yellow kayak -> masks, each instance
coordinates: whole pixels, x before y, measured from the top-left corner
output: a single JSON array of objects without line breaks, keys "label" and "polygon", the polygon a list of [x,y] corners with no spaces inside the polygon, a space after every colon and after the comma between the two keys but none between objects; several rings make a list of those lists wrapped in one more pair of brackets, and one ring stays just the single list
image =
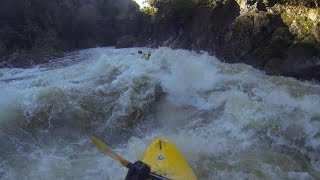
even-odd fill
[{"label": "yellow kayak", "polygon": [[153,140],[140,159],[143,162],[151,166],[151,172],[155,173],[162,176],[175,180],[196,180],[197,178],[193,171],[189,165],[175,146],[175,145],[166,139],[162,138],[157,138]]}]

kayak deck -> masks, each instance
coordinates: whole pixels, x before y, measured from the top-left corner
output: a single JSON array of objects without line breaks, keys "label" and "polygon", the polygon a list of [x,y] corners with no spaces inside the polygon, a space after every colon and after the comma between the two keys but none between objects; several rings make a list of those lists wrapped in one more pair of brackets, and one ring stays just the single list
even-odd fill
[{"label": "kayak deck", "polygon": [[181,180],[179,179],[188,180],[196,180],[197,178],[189,165],[178,150],[173,143],[164,138],[157,138],[153,140],[144,153],[140,160],[145,163],[151,166],[151,172],[155,173],[174,180]]}]

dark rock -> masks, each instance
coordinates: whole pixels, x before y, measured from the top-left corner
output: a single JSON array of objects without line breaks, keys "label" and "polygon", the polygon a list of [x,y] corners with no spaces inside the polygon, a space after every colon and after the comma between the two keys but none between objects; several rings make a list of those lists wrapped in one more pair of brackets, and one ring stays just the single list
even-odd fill
[{"label": "dark rock", "polygon": [[311,44],[295,44],[290,47],[287,53],[288,54],[287,65],[284,72],[285,75],[292,76],[301,79],[305,79],[309,80],[313,79],[320,80],[320,51],[319,47],[317,47]]},{"label": "dark rock", "polygon": [[319,22],[315,24],[314,29],[314,35],[317,41],[320,42],[320,22]]},{"label": "dark rock", "polygon": [[210,52],[214,52],[218,49],[225,44],[225,39],[227,38],[226,34],[228,33],[229,28],[233,22],[239,14],[240,10],[238,4],[233,0],[228,0],[223,2],[218,0],[213,6],[209,7],[199,7],[196,11],[192,20],[185,28],[186,29],[185,34],[187,35],[189,42],[188,41],[189,48],[193,48],[199,50],[206,50]]},{"label": "dark rock", "polygon": [[3,44],[0,40],[0,57],[4,56],[7,51],[5,46],[4,43]]},{"label": "dark rock", "polygon": [[[187,8],[189,9],[188,13],[184,13],[178,12],[178,14],[173,12],[169,6],[162,5],[158,7],[158,13],[155,18],[152,29],[154,30],[152,37],[158,45],[168,46],[174,48],[196,49],[197,50],[201,49],[213,52],[217,44],[222,44],[225,38],[224,36],[228,28],[238,15],[240,10],[238,4],[233,0],[221,1],[223,0],[218,0],[209,6],[202,6],[194,8]],[[181,14],[187,15],[181,18]]]},{"label": "dark rock", "polygon": [[287,52],[289,60],[290,59],[296,59],[294,58],[300,59],[304,58],[305,59],[312,58],[312,57],[320,55],[320,53],[319,48],[311,44],[307,44],[301,43],[299,44],[295,44],[290,47]]},{"label": "dark rock", "polygon": [[278,27],[273,33],[271,38],[269,46],[273,47],[274,48],[281,48],[279,49],[284,50],[286,49],[293,43],[294,37],[291,33],[287,27]]},{"label": "dark rock", "polygon": [[[273,33],[270,41],[268,45],[258,46],[260,47],[256,48],[245,57],[244,58],[244,62],[254,66],[255,67],[263,69],[267,69],[266,72],[271,72],[270,69],[272,69],[272,71],[277,70],[274,74],[278,74],[279,68],[276,68],[280,65],[279,64],[275,64],[275,62],[279,63],[279,61],[282,61],[287,58],[287,54],[285,53],[289,47],[293,42],[293,35],[290,33],[288,29],[283,27],[278,27]],[[272,65],[274,65],[277,67],[272,67]],[[271,74],[273,73],[268,73]]]},{"label": "dark rock", "polygon": [[[172,11],[165,1],[161,1],[161,5],[153,23],[150,34],[155,44],[168,46],[174,48],[180,48],[198,50],[205,50],[215,55],[223,61],[233,63],[244,62],[253,66],[259,69],[265,70],[267,74],[274,75],[278,75],[291,76],[296,78],[309,80],[314,79],[319,80],[319,56],[319,45],[313,42],[308,42],[313,44],[305,44],[297,43],[297,37],[290,25],[290,31],[288,26],[282,21],[281,11],[274,11],[270,7],[277,8],[276,4],[286,4],[285,0],[281,1],[275,0],[216,0],[209,3],[211,4],[202,4],[193,10],[194,12],[189,11],[185,17],[181,17],[181,12]],[[313,31],[314,36],[319,40],[320,24],[315,24]],[[309,0],[305,0],[304,2],[290,3],[292,5],[306,5],[310,6]],[[299,11],[298,7],[290,6],[290,10],[294,9]],[[266,8],[271,11],[266,12]]]},{"label": "dark rock", "polygon": [[[290,39],[290,33],[282,22],[279,16],[269,14],[265,12],[251,12],[244,14],[240,15],[234,22],[229,30],[229,34],[225,34],[225,36],[229,36],[217,54],[227,60],[227,62],[237,62],[244,61],[256,67],[262,67],[266,61],[275,56],[278,56],[279,54],[278,50],[274,47],[270,46],[269,48],[270,43],[275,46],[282,38],[284,42],[286,39]],[[262,62],[255,62],[260,61]]]},{"label": "dark rock", "polygon": [[284,63],[285,65],[284,59],[278,58],[272,58],[265,64],[264,69],[266,73],[266,74],[271,75],[283,75],[283,71]]},{"label": "dark rock", "polygon": [[230,41],[225,43],[229,44],[227,48],[225,49],[231,49],[226,52],[224,56],[228,59],[238,59],[243,56],[247,53],[251,51],[253,48],[253,44],[251,40],[252,35],[254,27],[253,16],[250,14],[244,14],[246,15],[241,15],[236,19],[231,28],[231,36]]},{"label": "dark rock", "polygon": [[[285,55],[282,49],[275,48],[269,47],[261,47],[253,50],[248,56],[244,58],[244,62],[253,66],[257,68],[262,69],[266,66],[266,63],[272,59],[282,59]],[[273,64],[268,63],[268,67],[269,66]]]},{"label": "dark rock", "polygon": [[123,37],[119,38],[115,46],[115,48],[126,48],[133,47],[138,45],[138,39],[135,37],[131,35],[127,35],[125,36],[121,36]]},{"label": "dark rock", "polygon": [[283,52],[285,52],[285,56],[276,57],[272,58],[265,64],[264,68],[267,74],[272,75],[279,75],[295,77],[295,78],[307,80],[315,80],[320,81],[320,48],[311,44],[295,44],[290,46],[288,50]]},{"label": "dark rock", "polygon": [[268,62],[265,67],[267,74],[277,75],[281,75],[294,77],[299,79],[312,80],[320,80],[320,48],[311,44],[295,44],[290,47],[286,53],[288,58],[278,59],[273,59]]},{"label": "dark rock", "polygon": [[123,48],[136,47],[140,47],[144,46],[145,47],[154,47],[155,45],[154,41],[149,37],[143,36],[142,35],[137,37],[135,37],[131,35],[127,35],[125,36],[121,36],[123,37],[119,38],[115,46],[115,48]]},{"label": "dark rock", "polygon": [[[303,79],[315,79],[319,80],[319,60],[318,46],[313,41],[311,45],[301,44],[297,44],[297,37],[290,25],[290,30],[283,20],[283,15],[281,11],[276,11],[273,9],[278,7],[279,3],[283,5],[288,3],[292,5],[301,5],[310,6],[314,0],[307,0],[295,3],[291,2],[275,0],[223,0],[203,1],[195,8],[188,8],[188,13],[173,10],[169,2],[159,0],[158,9],[158,13],[151,24],[149,34],[156,45],[162,45],[174,48],[180,48],[197,50],[205,50],[215,55],[223,61],[233,63],[244,62],[253,66],[259,69],[265,70],[267,74],[290,76]],[[319,40],[319,30],[320,25],[315,24],[313,31],[314,36]],[[298,7],[290,6],[290,10],[299,11]]]}]

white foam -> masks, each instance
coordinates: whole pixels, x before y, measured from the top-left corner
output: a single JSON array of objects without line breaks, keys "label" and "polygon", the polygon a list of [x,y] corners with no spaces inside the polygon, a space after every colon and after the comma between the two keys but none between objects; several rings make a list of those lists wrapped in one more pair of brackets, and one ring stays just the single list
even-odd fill
[{"label": "white foam", "polygon": [[[317,150],[320,145],[317,136],[320,130],[319,123],[315,119],[319,118],[320,96],[320,85],[297,81],[291,78],[277,77],[271,77],[244,64],[230,64],[220,63],[216,58],[204,53],[200,54],[183,50],[135,48],[122,49],[100,48],[99,51],[93,49],[86,52],[99,54],[87,59],[65,66],[58,66],[59,62],[52,67],[25,69],[1,69],[0,86],[0,118],[5,117],[20,110],[30,116],[39,109],[45,109],[49,103],[56,105],[56,115],[65,108],[67,103],[76,105],[80,102],[82,97],[88,97],[94,93],[98,94],[99,103],[110,94],[118,94],[112,103],[116,104],[112,112],[113,116],[120,117],[128,115],[148,101],[148,95],[153,94],[155,84],[160,84],[166,95],[161,104],[156,104],[159,108],[154,115],[157,121],[153,127],[142,132],[134,131],[135,135],[118,146],[115,150],[132,161],[138,159],[140,154],[154,137],[165,136],[175,143],[186,158],[198,172],[204,171],[203,177],[224,177],[255,178],[255,175],[234,168],[232,159],[244,151],[264,149],[268,151],[273,151],[272,147],[281,145],[303,153],[310,158],[314,169],[320,169]],[[109,177],[111,179],[122,179],[127,171],[114,161],[104,157],[97,152],[74,152],[73,145],[69,145],[72,150],[65,153],[52,152],[44,148],[39,150],[44,154],[26,156],[33,160],[26,173],[29,178],[40,178],[51,177],[72,178],[80,176],[84,179]],[[281,171],[277,168],[278,164],[270,162],[265,166],[256,167],[268,177],[278,177],[289,178],[296,175],[302,178],[309,176],[305,173],[295,174],[294,169],[285,170],[280,167]],[[203,158],[207,159],[209,164],[214,164],[218,161],[224,161],[231,169],[216,168],[214,172],[201,167],[204,163]],[[144,60],[137,54],[138,50],[151,51],[151,57],[148,62]],[[306,139],[305,143],[311,151],[307,151],[306,147],[294,145],[294,138]],[[68,162],[68,155],[75,153],[80,157]],[[292,132],[293,125],[298,127],[301,132],[297,133]],[[13,178],[18,173],[12,168]],[[152,121],[146,117],[145,121]]]}]

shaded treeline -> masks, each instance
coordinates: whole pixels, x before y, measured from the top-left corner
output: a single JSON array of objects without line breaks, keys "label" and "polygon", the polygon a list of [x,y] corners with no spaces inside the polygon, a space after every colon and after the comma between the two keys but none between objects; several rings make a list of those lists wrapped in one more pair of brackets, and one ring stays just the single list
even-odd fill
[{"label": "shaded treeline", "polygon": [[128,0],[52,0],[48,1],[40,0],[1,0],[0,13],[0,56],[16,52],[20,52],[26,50],[32,50],[33,53],[38,52],[47,52],[61,50],[66,50],[82,48],[93,47],[98,44],[103,46],[110,45],[115,45],[116,39],[125,34],[131,34],[136,36],[142,23],[141,18],[137,18],[140,14],[138,5],[134,1]]}]

